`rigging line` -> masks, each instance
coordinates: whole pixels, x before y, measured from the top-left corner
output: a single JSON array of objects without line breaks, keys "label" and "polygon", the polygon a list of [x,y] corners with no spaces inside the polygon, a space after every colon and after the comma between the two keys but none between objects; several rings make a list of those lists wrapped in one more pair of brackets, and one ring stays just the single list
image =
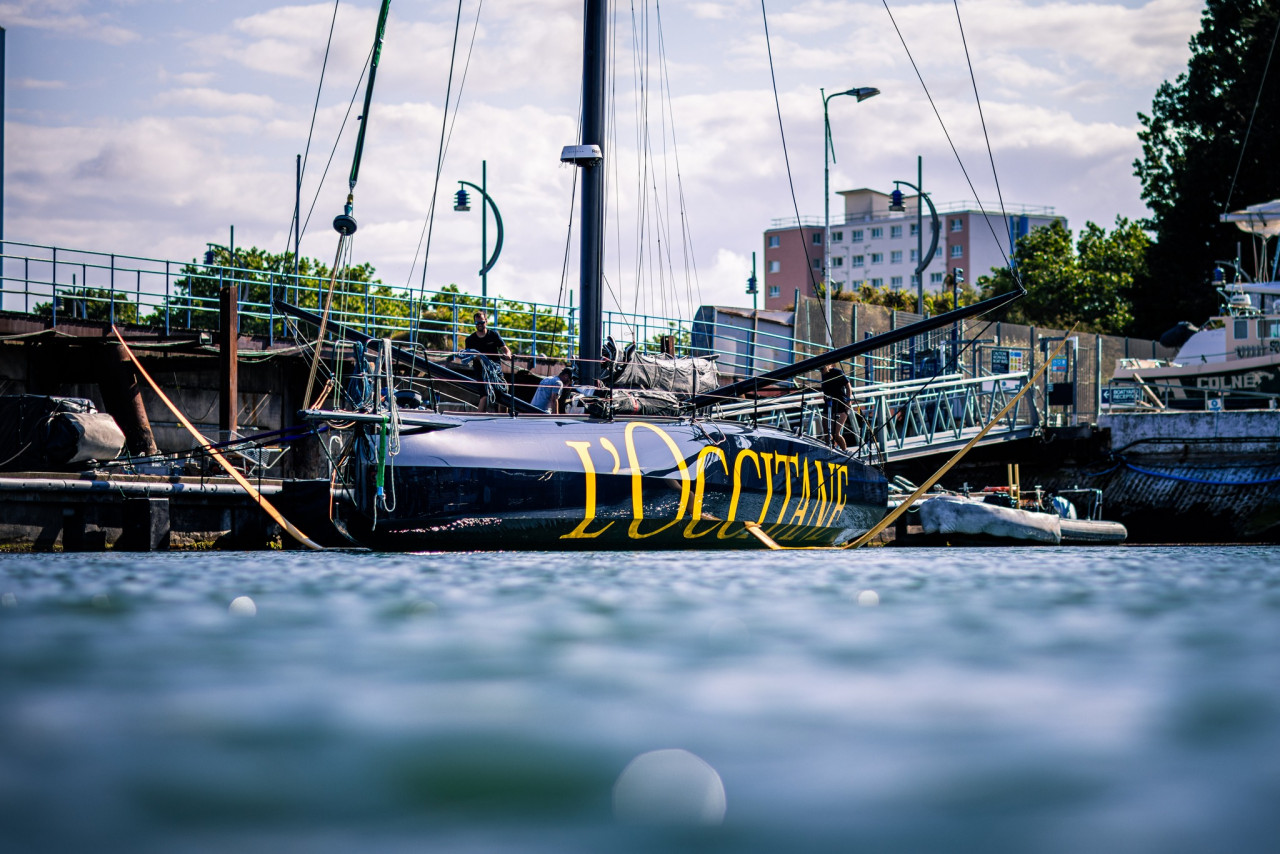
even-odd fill
[{"label": "rigging line", "polygon": [[684,192],[679,157],[679,149],[676,134],[673,101],[670,85],[670,76],[665,48],[665,41],[661,18],[660,3],[655,0],[655,8],[658,26],[659,54],[667,108],[671,121],[671,139],[673,158],[675,163],[677,194],[680,216],[683,259],[685,267],[685,288],[691,316],[694,303],[693,287],[697,288],[699,305],[701,301],[700,283],[697,278],[696,261],[694,256],[693,237],[688,222],[686,200]]},{"label": "rigging line", "polygon": [[[655,12],[658,29],[658,46],[661,71],[662,90],[665,94],[665,104],[670,123],[670,136],[672,156],[674,163],[681,239],[682,259],[684,265],[685,295],[690,316],[694,309],[694,287],[698,290],[699,304],[701,295],[697,275],[692,233],[689,224],[680,163],[673,102],[662,21],[660,3],[655,0]],[[675,292],[675,276],[672,272],[673,292]]]},{"label": "rigging line", "polygon": [[[929,89],[911,52],[886,0],[881,0],[885,9],[922,87],[958,164],[975,199],[978,199],[979,195],[951,136]],[[996,243],[1019,289],[1026,293],[1016,268],[1009,265],[1009,258],[1005,252],[1000,236],[996,234],[988,216],[982,216],[992,233]]]},{"label": "rigging line", "polygon": [[[421,281],[417,300],[411,299],[411,315],[408,338],[416,343],[425,295],[429,254],[440,181],[447,140],[446,134],[449,117],[449,107],[452,95],[452,82],[456,63],[461,14],[463,0],[458,0],[445,100],[442,111],[440,137],[431,197],[423,230],[426,236],[420,235],[419,245],[423,250],[423,265]],[[415,248],[414,261],[410,269],[406,286],[412,294],[411,278],[417,262],[418,252]],[[410,372],[416,369],[416,347],[410,365]],[[477,6],[477,25],[480,10]]]},{"label": "rigging line", "polygon": [[958,0],[953,0],[953,4],[973,90],[989,158],[1002,216],[1007,220],[1007,214],[995,163],[994,156],[976,81],[976,77],[965,35],[958,4]]},{"label": "rigging line", "polygon": [[[459,111],[472,56],[483,4],[483,0],[479,0],[467,55],[461,77],[455,104],[443,145],[443,152],[440,157],[437,170],[437,183],[438,175],[451,144],[452,137]],[[419,254],[423,247],[424,235],[427,241],[427,253],[429,253],[430,235],[427,231],[427,222],[424,221],[423,230],[420,235],[406,280],[406,288],[411,288],[411,283],[418,260]],[[457,29],[455,29],[454,54],[456,58]],[[433,196],[433,203],[429,217],[433,217],[435,200]],[[424,289],[425,287],[425,266],[427,262],[424,254]],[[448,114],[448,104],[446,99],[445,113]],[[485,203],[482,198],[481,202],[482,210]]]},{"label": "rigging line", "polygon": [[[311,118],[309,126],[307,139],[304,149],[299,177],[299,182],[302,176],[306,174],[306,166],[309,160],[309,153],[313,137],[318,110],[318,106],[321,95],[329,57],[338,7],[340,0],[335,0],[324,56]],[[299,214],[299,205],[296,201],[293,214],[295,223]],[[289,250],[286,245],[286,255]],[[291,222],[291,232],[293,226]]]},{"label": "rigging line", "polygon": [[337,12],[340,0],[335,0],[321,71],[310,124],[306,146],[304,150],[302,165],[302,171],[304,175],[309,158],[309,152],[318,112],[318,106],[322,91],[328,60],[330,53]]},{"label": "rigging line", "polygon": [[647,247],[648,199],[648,171],[649,161],[646,143],[647,112],[647,78],[644,66],[646,48],[641,45],[645,40],[645,28],[643,24],[637,26],[635,16],[635,5],[633,1],[632,6],[632,61],[635,84],[635,129],[637,160],[636,169],[636,212],[635,231],[636,251],[632,314],[639,314],[639,301],[644,273],[644,260]]},{"label": "rigging line", "polygon": [[[420,253],[423,265],[420,290],[420,296],[424,296],[431,240],[433,235],[434,215],[438,199],[439,184],[444,160],[452,134],[452,126],[449,115],[453,91],[452,83],[455,70],[463,0],[458,1],[444,104],[442,111],[441,129],[431,198],[427,213],[406,279],[406,288],[412,289],[412,280]],[[483,1],[477,5],[476,18],[466,63],[468,67]],[[415,329],[418,312],[415,312],[411,327],[411,333]],[[462,85],[465,81],[465,73],[459,87],[458,98],[461,99]],[[456,122],[457,106],[454,106],[454,118]],[[482,209],[485,202],[481,199]]]},{"label": "rigging line", "polygon": [[1254,121],[1259,107],[1262,91],[1265,85],[1277,41],[1280,36],[1280,15],[1277,15],[1276,27],[1266,61],[1253,108],[1240,149],[1239,158],[1232,179],[1229,191],[1223,205],[1223,213],[1229,212],[1230,202],[1239,174]]},{"label": "rigging line", "polygon": [[312,215],[323,187],[325,179],[331,166],[343,133],[360,90],[365,74],[368,70],[373,56],[373,47],[371,47],[360,76],[354,90],[345,115],[336,136],[320,180],[317,185],[317,189],[310,206],[307,217],[303,224],[301,231],[305,236]]},{"label": "rigging line", "polygon": [[[765,5],[765,0],[761,0],[762,17],[764,21],[765,41],[768,55],[772,87],[781,138],[791,197],[796,218],[800,250],[804,256],[804,262],[814,294],[819,292],[818,284],[814,276],[813,269],[804,240],[803,224],[800,217],[793,178],[786,141],[777,86]],[[822,317],[822,322],[830,339],[834,344],[834,336],[824,311],[819,313]],[[800,311],[799,303],[793,308],[797,319]],[[824,254],[827,249],[824,243]]]}]

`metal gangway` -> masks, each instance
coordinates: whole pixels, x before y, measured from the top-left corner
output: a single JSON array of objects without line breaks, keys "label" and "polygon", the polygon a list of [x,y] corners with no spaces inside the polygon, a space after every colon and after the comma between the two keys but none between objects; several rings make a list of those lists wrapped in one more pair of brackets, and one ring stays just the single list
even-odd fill
[{"label": "metal gangway", "polygon": [[[956,451],[980,432],[1029,381],[1028,371],[976,377],[953,374],[903,381],[859,385],[854,391],[850,429],[857,441],[849,441],[849,448],[863,459],[890,462]],[[764,424],[820,439],[825,436],[824,399],[820,390],[804,390],[773,398],[722,404],[713,408],[712,417]],[[978,443],[983,446],[1033,437],[1039,433],[1042,419],[1033,402],[1033,392],[1019,400],[1005,416]]]}]

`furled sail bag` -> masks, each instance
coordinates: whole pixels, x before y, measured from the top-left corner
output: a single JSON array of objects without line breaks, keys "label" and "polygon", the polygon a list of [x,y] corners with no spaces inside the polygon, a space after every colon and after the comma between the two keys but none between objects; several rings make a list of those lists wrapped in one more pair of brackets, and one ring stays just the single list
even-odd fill
[{"label": "furled sail bag", "polygon": [[644,389],[657,390],[679,395],[692,395],[710,391],[720,386],[715,359],[700,357],[675,357],[663,355],[636,353],[629,347],[621,361],[615,364],[613,386],[617,388]]}]

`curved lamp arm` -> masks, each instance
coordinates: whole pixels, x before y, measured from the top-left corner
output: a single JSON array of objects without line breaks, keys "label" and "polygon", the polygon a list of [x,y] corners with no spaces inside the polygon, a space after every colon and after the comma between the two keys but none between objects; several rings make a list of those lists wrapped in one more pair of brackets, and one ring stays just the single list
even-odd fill
[{"label": "curved lamp arm", "polygon": [[498,259],[503,245],[504,233],[502,219],[496,204],[483,188],[469,181],[459,180],[459,184],[471,187],[479,193],[484,201],[491,208],[495,218],[497,232],[495,245],[492,253],[485,262],[478,274],[483,276],[492,269]]},{"label": "curved lamp arm", "polygon": [[939,240],[940,228],[940,223],[936,208],[929,195],[920,190],[920,188],[910,182],[895,180],[895,185],[901,185],[909,187],[917,193],[918,197],[923,198],[929,209],[931,218],[932,234],[930,246],[926,254],[920,259],[915,272],[918,280],[922,276],[924,271],[932,260],[936,252]]}]

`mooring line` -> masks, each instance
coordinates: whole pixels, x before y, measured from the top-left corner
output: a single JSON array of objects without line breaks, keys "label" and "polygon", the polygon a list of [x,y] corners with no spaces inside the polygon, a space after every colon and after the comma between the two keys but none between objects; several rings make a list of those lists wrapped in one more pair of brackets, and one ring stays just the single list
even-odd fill
[{"label": "mooring line", "polygon": [[777,543],[755,524],[748,522],[744,523],[750,533],[771,550],[840,550],[860,548],[892,524],[956,464],[998,423],[1003,420],[1024,395],[1035,386],[1064,347],[1076,328],[1077,323],[1067,333],[1037,372],[1020,391],[1011,398],[994,418],[988,423],[939,469],[918,487],[914,493],[867,532],[853,541],[840,546],[788,546]]},{"label": "mooring line", "polygon": [[280,525],[292,537],[307,548],[314,550],[324,550],[324,547],[310,539],[291,523],[223,456],[203,434],[198,431],[161,389],[140,363],[116,327],[112,325],[112,330],[134,366],[161,400],[204,449],[218,461],[230,475],[270,517]]}]

